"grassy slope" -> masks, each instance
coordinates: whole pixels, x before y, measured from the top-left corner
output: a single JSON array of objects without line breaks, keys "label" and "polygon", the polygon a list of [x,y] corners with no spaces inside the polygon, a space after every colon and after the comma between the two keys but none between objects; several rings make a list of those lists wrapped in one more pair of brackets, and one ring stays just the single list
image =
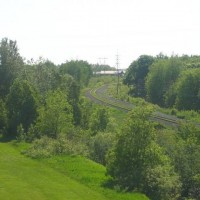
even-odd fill
[{"label": "grassy slope", "polygon": [[52,200],[62,200],[96,199],[94,200],[119,199],[146,200],[148,199],[142,195],[136,194],[119,194],[109,189],[105,189],[99,185],[105,180],[105,168],[102,166],[80,157],[58,157],[37,161],[26,157],[20,154],[18,150],[8,143],[0,143],[0,198],[6,200],[45,200],[45,199]]},{"label": "grassy slope", "polygon": [[56,157],[45,159],[44,161],[57,170],[65,174],[83,184],[86,185],[95,191],[97,191],[100,193],[105,195],[108,199],[113,200],[113,199],[118,200],[148,200],[148,198],[141,194],[135,193],[121,193],[116,191],[112,189],[110,189],[104,186],[106,182],[108,179],[105,175],[106,170],[104,166],[98,164],[92,161],[79,156],[56,156]]},{"label": "grassy slope", "polygon": [[25,157],[22,155],[12,147],[4,143],[0,143],[0,191],[0,195],[1,199],[8,200],[27,200],[29,199],[34,200],[46,199],[51,200],[74,199],[72,200],[87,199],[97,199],[102,200],[106,199],[104,196],[73,180],[52,168],[45,165],[44,163],[35,161]]}]

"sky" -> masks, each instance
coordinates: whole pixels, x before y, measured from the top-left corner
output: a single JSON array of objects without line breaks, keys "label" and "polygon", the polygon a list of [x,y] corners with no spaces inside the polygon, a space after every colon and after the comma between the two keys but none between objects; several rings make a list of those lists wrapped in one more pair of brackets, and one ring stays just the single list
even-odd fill
[{"label": "sky", "polygon": [[107,64],[116,68],[116,55],[119,54],[119,68],[126,68],[141,55],[145,54],[155,56],[161,52],[166,55],[179,54],[200,55],[200,0],[0,0],[0,39],[6,37],[12,40],[16,40],[19,48],[20,55],[28,60],[32,58],[36,60],[40,57],[50,60],[56,64],[60,64],[72,60],[85,60],[92,64]]}]

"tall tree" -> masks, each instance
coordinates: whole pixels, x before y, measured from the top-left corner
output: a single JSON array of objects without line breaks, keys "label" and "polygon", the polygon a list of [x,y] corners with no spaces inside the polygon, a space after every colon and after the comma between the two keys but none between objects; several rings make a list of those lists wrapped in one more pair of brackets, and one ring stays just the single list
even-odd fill
[{"label": "tall tree", "polygon": [[145,97],[146,92],[145,91],[145,79],[149,71],[149,67],[151,66],[154,61],[154,58],[151,56],[146,55],[142,55],[135,61],[130,65],[125,75],[124,79],[124,83],[128,85],[129,86],[133,86],[134,88],[133,92],[135,96]]},{"label": "tall tree", "polygon": [[74,123],[75,125],[79,125],[80,124],[81,116],[81,112],[79,106],[79,105],[80,87],[77,82],[71,75],[65,74],[60,76],[60,80],[58,86],[58,88],[62,90],[66,95],[68,103],[72,106],[73,112]]},{"label": "tall tree", "polygon": [[6,38],[3,38],[0,43],[0,95],[1,97],[5,97],[8,94],[10,86],[11,86],[14,80],[19,74],[22,68],[23,64],[23,60],[19,53],[18,47],[17,46],[17,42],[15,41],[10,40]]},{"label": "tall tree", "polygon": [[163,153],[162,149],[158,145],[155,140],[155,131],[152,121],[151,123],[148,119],[151,114],[152,109],[148,108],[137,108],[130,114],[129,118],[117,138],[116,144],[111,152],[108,157],[108,161],[107,170],[108,174],[111,175],[118,185],[129,190],[139,190],[147,193],[153,199],[158,199],[162,200],[175,199],[179,194],[180,185],[178,177],[175,173],[171,165],[168,157]]},{"label": "tall tree", "polygon": [[9,133],[15,135],[17,131],[17,128],[21,123],[26,133],[27,131],[30,126],[35,120],[37,116],[38,97],[36,92],[32,85],[27,81],[20,80],[16,79],[10,89],[7,100],[8,113],[9,121]]}]

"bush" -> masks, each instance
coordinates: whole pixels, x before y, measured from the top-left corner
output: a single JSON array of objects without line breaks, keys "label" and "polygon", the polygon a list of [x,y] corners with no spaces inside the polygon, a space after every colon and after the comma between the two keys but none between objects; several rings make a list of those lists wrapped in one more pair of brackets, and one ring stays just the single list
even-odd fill
[{"label": "bush", "polygon": [[149,169],[148,168],[146,179],[146,192],[149,197],[153,199],[166,200],[174,200],[178,199],[179,196],[180,198],[181,188],[181,183],[179,179],[179,177],[174,171],[172,166],[168,165],[163,166],[159,165],[153,168]]},{"label": "bush", "polygon": [[23,153],[33,158],[41,158],[50,157],[54,155],[64,154],[69,155],[81,155],[86,156],[88,155],[88,151],[87,146],[78,142],[75,142],[71,140],[69,140],[63,136],[59,136],[57,139],[53,139],[46,136],[45,136],[40,139],[36,139],[33,143],[31,147]]},{"label": "bush", "polygon": [[108,151],[112,148],[115,138],[115,134],[113,133],[98,133],[98,134],[91,138],[91,140],[89,146],[89,150],[91,159],[95,161],[104,165],[106,164],[106,156]]}]

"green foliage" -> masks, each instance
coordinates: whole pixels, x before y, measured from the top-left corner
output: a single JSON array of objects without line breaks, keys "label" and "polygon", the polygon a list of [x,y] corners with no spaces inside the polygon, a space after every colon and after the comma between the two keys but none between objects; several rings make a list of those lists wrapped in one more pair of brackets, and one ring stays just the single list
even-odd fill
[{"label": "green foliage", "polygon": [[181,195],[182,198],[193,199],[199,199],[199,189],[200,185],[199,184],[198,179],[200,172],[200,129],[195,126],[191,124],[185,124],[180,125],[178,129],[173,131],[171,130],[166,130],[162,131],[157,134],[158,142],[165,150],[167,154],[171,159],[174,166],[175,170],[178,174],[180,176],[180,180],[182,184],[182,188]]},{"label": "green foliage", "polygon": [[69,100],[71,104],[76,103],[79,101],[80,89],[80,88],[77,83],[71,75],[65,74],[61,76],[59,86],[60,89],[67,94],[68,102]]},{"label": "green foliage", "polygon": [[26,133],[27,132],[30,126],[35,120],[37,116],[38,96],[35,90],[31,84],[28,81],[16,79],[10,89],[7,99],[8,114],[9,120],[9,134],[11,134],[15,135],[17,131],[17,128],[21,123]]},{"label": "green foliage", "polygon": [[[105,175],[106,170],[104,166],[85,158],[80,156],[67,156],[63,155],[65,156],[57,156],[41,160],[46,163],[53,168],[60,172],[64,174],[67,174],[70,178],[74,179],[80,183],[90,188],[95,192],[99,192],[99,193],[104,195],[104,198],[112,200],[112,199],[119,200],[148,200],[148,198],[144,195],[140,193],[135,192],[133,193],[127,193],[116,191],[112,189],[107,187],[105,184],[109,178]],[[90,198],[93,199],[94,197]]]},{"label": "green foliage", "polygon": [[3,38],[0,43],[0,97],[4,97],[8,94],[10,86],[11,86],[14,80],[20,73],[23,65],[23,61],[18,51],[17,43],[16,41],[8,40],[7,38]]},{"label": "green foliage", "polygon": [[17,137],[16,138],[18,142],[25,142],[27,138],[27,134],[25,132],[22,124],[20,124],[17,128]]},{"label": "green foliage", "polygon": [[4,133],[5,134],[7,130],[8,126],[8,113],[7,108],[5,103],[1,98],[0,100],[0,133]]},{"label": "green foliage", "polygon": [[89,129],[90,123],[90,119],[92,114],[93,106],[93,105],[91,101],[87,101],[87,99],[82,97],[80,100],[81,117],[81,123],[80,121],[81,128],[83,128],[85,130]]},{"label": "green foliage", "polygon": [[177,91],[176,106],[178,109],[189,110],[193,109],[194,110],[200,110],[200,70],[199,68],[197,69],[191,69],[183,72],[177,82]]},{"label": "green foliage", "polygon": [[42,96],[50,90],[53,90],[57,88],[60,78],[59,76],[58,69],[52,62],[48,60],[44,60],[44,59],[40,57],[39,60],[35,61],[32,60],[27,63],[23,68],[23,72],[21,76],[21,79],[25,79],[29,81],[40,93]]},{"label": "green foliage", "polygon": [[50,138],[46,136],[45,136],[40,139],[35,139],[31,146],[31,147],[24,152],[25,154],[33,158],[41,158],[50,157],[56,155],[64,154],[65,155],[81,155],[86,156],[88,155],[88,151],[87,146],[81,143],[70,140],[63,136],[58,136],[58,138],[56,139]]},{"label": "green foliage", "polygon": [[81,61],[75,60],[77,61],[73,61],[67,62],[65,63],[60,66],[60,73],[62,74],[66,73],[71,75],[79,84],[81,87],[86,86],[87,86],[92,75],[92,70],[90,65],[85,61],[79,60]]},{"label": "green foliage", "polygon": [[[149,72],[146,81],[146,83],[147,97],[150,102],[163,106],[165,105],[165,101],[166,101],[166,105],[171,105],[174,103],[172,88],[180,73],[182,65],[181,61],[177,58],[172,57],[172,58],[165,60],[159,60],[152,65]],[[172,90],[172,91],[168,91],[169,89]],[[170,97],[167,96],[169,95]]]},{"label": "green foliage", "polygon": [[92,135],[94,135],[99,131],[101,132],[106,130],[107,126],[109,122],[109,116],[108,112],[106,108],[97,108],[93,113],[91,116],[90,123],[90,129],[92,133]]},{"label": "green foliage", "polygon": [[91,140],[89,145],[90,155],[91,159],[101,164],[105,165],[106,163],[106,156],[108,152],[112,147],[114,143],[115,139],[115,135],[114,133],[100,132],[95,135],[95,136],[90,139]]},{"label": "green foliage", "polygon": [[183,197],[193,197],[190,195],[190,191],[195,189],[196,185],[195,187],[196,184],[194,180],[195,176],[199,174],[200,172],[200,146],[198,145],[194,142],[194,138],[191,138],[185,141],[181,140],[177,143],[177,148],[175,153],[174,156],[175,162],[174,160],[175,166],[175,168],[179,174],[181,178],[181,181],[183,185],[182,194]]},{"label": "green foliage", "polygon": [[67,100],[68,102],[72,107],[73,111],[73,115],[74,123],[75,125],[79,125],[81,120],[81,113],[79,105],[80,87],[79,88],[78,84],[71,75],[65,74],[60,77],[60,82],[58,86],[58,88],[62,90],[67,96]]},{"label": "green foliage", "polygon": [[[148,120],[152,112],[151,108],[146,107],[144,108],[139,108],[135,109],[130,115],[126,123],[117,137],[117,142],[113,149],[110,153],[108,157],[108,161],[107,170],[108,174],[112,176],[115,182],[125,189],[130,190],[139,190],[144,192],[154,199],[155,198],[166,200],[168,196],[176,199],[177,195],[179,197],[180,185],[179,179],[171,165],[169,158],[165,155],[163,151],[156,142],[156,136],[154,127],[153,123]],[[177,189],[173,190],[175,183]]]},{"label": "green foliage", "polygon": [[48,92],[48,93],[45,100],[45,104],[39,108],[37,121],[35,127],[35,131],[38,136],[46,135],[53,138],[57,138],[60,133],[65,133],[73,127],[72,122],[73,124],[72,109],[68,102],[67,103],[67,98],[66,94],[59,90],[56,90],[52,92]]},{"label": "green foliage", "polygon": [[180,197],[181,191],[181,186],[182,186],[178,176],[177,173],[174,172],[174,168],[168,163],[163,164],[165,165],[160,165],[156,166],[153,168],[149,168],[146,174],[146,178],[147,179],[143,180],[147,182],[144,184],[148,185],[146,189],[146,193],[147,193],[149,197],[152,197],[152,199],[166,200],[176,200]]},{"label": "green foliage", "polygon": [[106,71],[114,71],[117,69],[113,67],[108,66],[110,65],[95,64],[93,65],[91,65],[91,67],[93,72]]},{"label": "green foliage", "polygon": [[130,65],[125,75],[124,79],[124,83],[129,86],[134,86],[134,95],[141,97],[144,97],[146,93],[145,90],[145,79],[148,73],[150,67],[154,61],[154,58],[151,56],[146,55],[142,55],[135,61]]},{"label": "green foliage", "polygon": [[149,158],[147,159],[144,152],[148,152],[149,146],[151,144],[155,134],[151,123],[147,121],[148,116],[149,118],[150,112],[148,111],[140,110],[136,110],[130,114],[129,118],[123,128],[123,130],[117,137],[117,143],[113,150],[110,154],[108,160],[108,165],[107,169],[109,174],[121,185],[125,188],[128,187],[129,191],[130,190],[141,187],[143,177],[142,174],[145,163],[149,162]]}]

